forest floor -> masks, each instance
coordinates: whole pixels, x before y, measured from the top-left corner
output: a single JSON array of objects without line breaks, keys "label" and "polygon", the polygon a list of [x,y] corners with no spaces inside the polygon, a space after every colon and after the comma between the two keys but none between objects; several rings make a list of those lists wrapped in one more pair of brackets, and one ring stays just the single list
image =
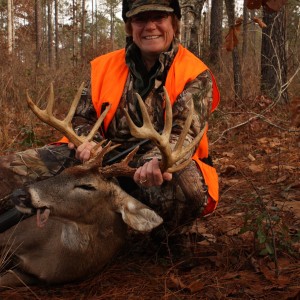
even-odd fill
[{"label": "forest floor", "polygon": [[268,104],[266,100],[258,99],[253,105],[251,116],[247,112],[233,113],[219,111],[213,120],[210,132],[212,144],[211,149],[215,165],[220,175],[220,202],[218,208],[211,216],[197,220],[188,234],[197,238],[191,246],[198,264],[188,269],[181,268],[183,260],[172,260],[169,255],[161,256],[149,246],[147,236],[131,234],[122,252],[98,275],[83,282],[54,287],[45,286],[39,287],[23,287],[0,293],[0,299],[70,299],[169,299],[256,299],[293,300],[300,299],[300,230],[299,131],[295,132],[296,128],[291,126],[290,114],[280,107],[274,108],[262,116],[258,115]]}]

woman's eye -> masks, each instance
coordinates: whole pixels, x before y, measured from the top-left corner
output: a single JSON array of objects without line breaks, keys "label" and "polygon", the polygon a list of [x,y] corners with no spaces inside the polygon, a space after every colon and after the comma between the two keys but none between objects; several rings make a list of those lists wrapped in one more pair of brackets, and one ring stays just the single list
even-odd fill
[{"label": "woman's eye", "polygon": [[145,22],[145,19],[141,17],[137,17],[133,19],[133,22],[137,23],[141,23]]},{"label": "woman's eye", "polygon": [[157,22],[160,21],[161,21],[167,17],[167,15],[162,14],[160,15],[156,15],[152,17],[152,20]]},{"label": "woman's eye", "polygon": [[90,185],[78,185],[74,187],[77,188],[85,190],[92,191],[96,190],[96,188],[94,186]]}]

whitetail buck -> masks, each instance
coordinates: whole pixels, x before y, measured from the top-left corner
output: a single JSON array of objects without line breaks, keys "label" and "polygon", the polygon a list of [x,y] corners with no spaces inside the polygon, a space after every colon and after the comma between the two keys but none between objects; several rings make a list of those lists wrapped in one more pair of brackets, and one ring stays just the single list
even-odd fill
[{"label": "whitetail buck", "polygon": [[[26,284],[33,284],[41,282],[53,284],[63,283],[83,279],[96,273],[120,250],[126,236],[127,225],[138,231],[149,231],[162,223],[162,219],[151,209],[132,197],[120,188],[114,178],[118,176],[133,176],[135,169],[127,165],[138,149],[133,150],[122,162],[109,166],[102,166],[103,156],[115,147],[108,143],[105,147],[103,143],[96,147],[94,156],[85,164],[69,168],[52,178],[29,185],[26,189],[14,191],[14,200],[18,209],[25,212],[36,212],[36,216],[29,217],[0,235],[1,262],[0,288],[11,287]],[[172,109],[166,90],[166,120],[164,129],[161,135],[154,130],[141,98],[137,95],[143,116],[144,125],[138,129],[127,115],[132,135],[141,138],[151,138],[162,152],[161,169],[173,172],[182,168],[187,165],[189,161],[181,161],[185,154],[197,145],[202,136],[204,131],[200,133],[192,144],[183,150],[183,142],[192,121],[192,112],[179,139],[175,149],[171,150],[169,143],[172,124]],[[107,111],[102,114],[92,131],[87,137],[77,136],[70,125],[81,93],[82,85],[77,94],[66,118],[62,121],[55,118],[52,113],[54,98],[52,86],[46,110],[41,110],[28,98],[28,103],[32,110],[40,119],[62,132],[77,146],[86,140],[91,140],[101,124]],[[179,165],[173,166],[178,161]]]}]

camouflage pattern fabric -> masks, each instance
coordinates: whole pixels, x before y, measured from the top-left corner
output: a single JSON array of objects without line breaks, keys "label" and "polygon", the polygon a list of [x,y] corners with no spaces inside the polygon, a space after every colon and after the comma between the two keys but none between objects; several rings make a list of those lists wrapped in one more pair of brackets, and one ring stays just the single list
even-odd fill
[{"label": "camouflage pattern fabric", "polygon": [[127,17],[131,17],[134,15],[147,11],[158,11],[173,12],[174,10],[171,6],[171,1],[169,0],[128,0],[128,7],[129,11],[126,14]]},{"label": "camouflage pattern fabric", "polygon": [[31,149],[6,156],[0,157],[0,213],[11,207],[9,196],[13,191],[13,190],[37,181],[44,180],[59,173],[66,168],[79,163],[79,161],[73,158],[73,152],[65,145],[48,145],[41,148],[35,149]]}]

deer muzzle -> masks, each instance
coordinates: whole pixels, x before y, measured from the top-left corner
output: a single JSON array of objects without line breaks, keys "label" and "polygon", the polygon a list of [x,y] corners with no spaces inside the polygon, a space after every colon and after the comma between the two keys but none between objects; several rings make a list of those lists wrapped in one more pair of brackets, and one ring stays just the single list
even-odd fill
[{"label": "deer muzzle", "polygon": [[12,196],[12,200],[18,210],[26,214],[37,214],[37,226],[39,227],[43,227],[46,223],[49,217],[50,213],[50,209],[46,207],[34,207],[32,204],[31,198],[31,194],[25,189],[17,189],[13,191]]}]

